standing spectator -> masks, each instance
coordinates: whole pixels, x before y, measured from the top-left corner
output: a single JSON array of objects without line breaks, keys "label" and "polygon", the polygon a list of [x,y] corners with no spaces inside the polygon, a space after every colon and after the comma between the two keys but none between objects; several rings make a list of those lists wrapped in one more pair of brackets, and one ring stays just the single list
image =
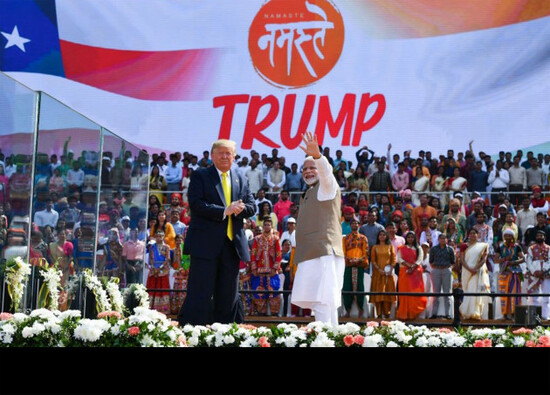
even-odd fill
[{"label": "standing spectator", "polygon": [[344,219],[341,224],[342,226],[342,232],[343,236],[345,236],[351,233],[352,229],[351,228],[351,222],[354,218],[355,214],[355,210],[352,207],[348,206],[344,206],[343,208],[342,206],[342,211]]},{"label": "standing spectator", "polygon": [[367,146],[364,146],[361,148],[356,152],[357,166],[361,165],[364,169],[368,169],[368,168],[372,162],[374,154],[374,151],[370,150]]},{"label": "standing spectator", "polygon": [[172,257],[171,262],[171,266],[174,271],[173,277],[174,281],[172,288],[177,292],[171,292],[170,299],[170,306],[171,314],[176,315],[178,314],[185,300],[186,292],[181,292],[187,290],[187,281],[189,273],[190,261],[190,256],[183,253],[184,247],[184,236],[179,233],[176,237],[176,247],[171,251]]},{"label": "standing spectator", "polygon": [[[467,244],[461,247],[460,260],[462,266],[461,273],[461,280],[462,288],[465,293],[490,293],[490,280],[486,263],[489,252],[489,244],[478,241],[478,234],[477,230],[473,229],[468,232],[468,240]],[[485,296],[465,296],[460,307],[460,313],[464,319],[481,320],[487,310],[489,297]]]},{"label": "standing spectator", "polygon": [[[255,237],[252,245],[250,266],[251,272],[251,286],[254,291],[278,291],[281,287],[279,273],[281,265],[282,252],[279,238],[272,232],[272,222],[270,217],[264,217],[262,226],[263,230],[261,235]],[[281,302],[281,295],[276,293],[253,294],[253,300],[257,313],[261,315],[267,315],[267,307],[269,306],[271,315],[278,315],[280,310]]]},{"label": "standing spectator", "polygon": [[282,225],[284,217],[290,214],[290,207],[292,203],[289,197],[289,191],[285,190],[282,190],[279,196],[279,200],[274,204],[273,211],[277,217],[278,229],[279,233],[282,233]]},{"label": "standing spectator", "polygon": [[291,195],[290,200],[298,205],[299,203],[301,192],[305,190],[305,184],[302,176],[298,171],[298,167],[297,163],[291,163],[291,170],[286,176],[286,180],[285,189],[289,191]]},{"label": "standing spectator", "polygon": [[38,228],[42,229],[47,226],[54,228],[56,227],[59,217],[59,213],[53,209],[53,204],[52,199],[48,198],[46,201],[46,205],[44,209],[36,212],[34,215],[34,223]]},{"label": "standing spectator", "polygon": [[409,174],[404,171],[404,165],[401,161],[397,166],[397,171],[393,173],[392,180],[392,186],[394,191],[400,192],[408,188],[410,181]]},{"label": "standing spectator", "polygon": [[550,209],[550,203],[546,200],[542,194],[542,189],[539,185],[535,185],[532,188],[531,209],[532,208],[538,212],[548,213]]},{"label": "standing spectator", "polygon": [[433,207],[428,205],[428,194],[424,193],[419,196],[420,201],[420,205],[413,208],[412,213],[412,222],[413,230],[417,231],[420,227],[421,217],[426,216],[429,218],[433,217],[437,217],[437,210]]},{"label": "standing spectator", "polygon": [[138,239],[139,231],[137,227],[130,230],[130,239],[123,244],[122,253],[123,266],[125,267],[126,281],[126,285],[137,283],[141,284],[143,281],[142,277],[143,271],[143,267],[146,249],[145,241]]},{"label": "standing spectator", "polygon": [[154,241],[149,250],[149,271],[146,286],[149,291],[150,299],[150,308],[165,314],[170,314],[170,292],[166,290],[170,288],[169,278],[171,261],[170,256],[170,247],[164,242],[165,236],[163,231],[160,229],[154,233]]},{"label": "standing spectator", "polygon": [[543,212],[537,212],[537,224],[533,228],[531,232],[526,232],[525,241],[526,246],[536,242],[536,234],[538,231],[542,231],[546,234],[545,240],[550,240],[550,226],[547,222],[547,214]]},{"label": "standing spectator", "polygon": [[251,168],[251,166],[249,164],[248,159],[247,157],[243,157],[238,163],[238,165],[237,170],[242,177],[246,179],[248,170],[252,169]]},{"label": "standing spectator", "polygon": [[212,165],[212,161],[210,158],[210,154],[208,150],[204,150],[206,151],[203,151],[203,157],[198,161],[198,165],[201,167],[208,167]]},{"label": "standing spectator", "polygon": [[386,171],[383,163],[379,162],[377,167],[377,171],[373,173],[370,179],[370,183],[369,188],[370,191],[387,193],[387,192],[392,190],[392,180],[390,174]]},{"label": "standing spectator", "polygon": [[[344,279],[342,291],[364,292],[364,273],[369,264],[369,255],[368,242],[367,237],[359,233],[360,222],[354,215],[350,220],[351,232],[343,237],[343,248],[345,260],[345,264]],[[343,304],[346,311],[346,317],[349,317],[355,299],[359,312],[358,316],[363,317],[364,294],[356,295],[343,294]]]},{"label": "standing spectator", "polygon": [[170,159],[170,165],[167,166],[165,170],[165,178],[167,187],[166,191],[176,192],[180,192],[180,186],[182,179],[182,167],[178,165],[178,159],[177,155],[172,153],[169,157]]},{"label": "standing spectator", "polygon": [[[431,266],[431,278],[434,293],[447,293],[451,292],[452,282],[452,268],[455,263],[455,250],[447,244],[447,237],[445,233],[439,234],[438,243],[429,249],[429,262]],[[451,296],[443,296],[444,306],[445,318],[450,319],[451,300]],[[439,305],[440,297],[434,298],[432,319],[438,318]]]},{"label": "standing spectator", "polygon": [[267,184],[269,188],[269,192],[273,193],[274,195],[271,200],[275,199],[275,196],[281,191],[285,184],[286,180],[286,175],[284,171],[280,169],[280,163],[277,161],[275,161],[272,168],[268,170],[267,175]]},{"label": "standing spectator", "polygon": [[537,223],[537,216],[536,218],[537,211],[530,208],[531,201],[530,201],[529,197],[525,196],[522,203],[521,209],[517,211],[516,223],[520,231],[523,236],[523,240],[519,240],[523,243],[525,242],[525,235],[527,230],[529,226],[535,226]]},{"label": "standing spectator", "polygon": [[184,234],[186,227],[184,223],[180,221],[181,212],[177,209],[172,209],[170,212],[170,222],[175,232],[176,236]]},{"label": "standing spectator", "polygon": [[273,204],[270,200],[266,198],[265,193],[265,189],[261,188],[257,192],[255,196],[255,204],[257,208],[256,216],[260,211],[260,206],[265,202],[269,203],[272,209]]},{"label": "standing spectator", "polygon": [[526,169],[520,165],[520,157],[516,155],[513,160],[513,164],[508,170],[510,178],[509,189],[511,200],[515,206],[521,201],[521,192],[527,190],[527,178]]},{"label": "standing spectator", "polygon": [[385,229],[380,223],[376,222],[376,215],[373,210],[369,210],[367,216],[367,222],[359,228],[359,232],[367,237],[369,246],[369,250],[372,250],[372,248],[377,241],[378,233]]},{"label": "standing spectator", "polygon": [[535,243],[528,248],[526,259],[527,267],[527,273],[528,293],[533,294],[530,298],[529,302],[542,307],[542,320],[550,320],[550,297],[536,297],[537,294],[550,294],[550,246],[546,243],[547,237],[547,233],[539,229],[536,233]]},{"label": "standing spectator", "polygon": [[[290,239],[281,239],[281,270],[284,278],[283,283],[283,291],[291,291],[291,270],[290,263],[292,252],[292,247]],[[285,292],[283,295],[283,316],[287,316],[289,299],[290,294]]]},{"label": "standing spectator", "polygon": [[73,161],[73,167],[67,173],[66,180],[69,194],[76,191],[80,192],[82,191],[82,187],[84,183],[85,174],[80,165],[79,161]]},{"label": "standing spectator", "polygon": [[[371,288],[371,292],[379,293],[386,292],[391,293],[396,291],[396,284],[394,275],[394,271],[396,263],[396,252],[385,230],[381,230],[377,235],[375,242],[370,250],[370,258],[372,275]],[[376,294],[370,296],[369,301],[375,306],[377,318],[390,318],[392,304],[397,301],[396,295],[390,295]]]},{"label": "standing spectator", "polygon": [[[418,244],[416,236],[414,232],[410,231],[405,236],[406,243],[397,251],[397,261],[400,266],[398,280],[399,288],[399,292],[407,292],[405,293],[415,292],[424,293],[425,289],[422,266],[423,258],[423,251]],[[396,318],[400,320],[409,320],[417,318],[426,308],[428,300],[426,296],[399,296],[398,301],[398,308],[396,314]]]},{"label": "standing spectator", "polygon": [[298,214],[298,205],[294,203],[291,203],[290,208],[290,212],[287,216],[283,217],[282,224],[282,231],[284,232],[288,230],[288,221],[291,217],[295,219],[297,218]]},{"label": "standing spectator", "polygon": [[482,197],[486,197],[487,188],[488,184],[488,173],[482,167],[482,161],[476,161],[475,168],[474,170],[470,172],[469,179],[469,186],[470,190],[480,192]]},{"label": "standing spectator", "polygon": [[544,172],[536,158],[531,158],[531,167],[526,170],[527,188],[531,189],[535,186],[541,186],[545,185]]},{"label": "standing spectator", "polygon": [[335,155],[336,153],[336,157],[333,162],[334,166],[334,168],[339,168],[341,162],[345,164],[345,169],[346,171],[349,170],[348,164],[348,160],[343,158],[342,157],[342,151],[340,150],[336,150]]},{"label": "standing spectator", "polygon": [[[517,294],[521,293],[521,285],[523,277],[522,268],[522,264],[525,260],[521,246],[516,242],[514,232],[510,229],[504,230],[504,241],[498,244],[498,246],[495,250],[495,256],[494,261],[499,264],[499,289],[500,293]],[[516,306],[521,305],[521,296],[508,297],[500,297],[501,305],[501,309],[504,319],[512,319]]]},{"label": "standing spectator", "polygon": [[491,191],[492,193],[491,197],[491,201],[493,205],[497,204],[497,198],[498,192],[503,192],[507,191],[510,180],[509,174],[507,170],[503,168],[502,160],[497,160],[495,164],[495,168],[489,173],[488,183],[491,187]]},{"label": "standing spectator", "polygon": [[296,235],[295,233],[296,225],[296,219],[293,217],[291,217],[286,220],[287,225],[287,230],[284,231],[281,236],[281,241],[283,241],[287,239],[291,242],[291,247],[295,247],[296,243],[295,239]]},{"label": "standing spectator", "polygon": [[153,166],[151,170],[150,178],[149,182],[150,194],[157,196],[158,200],[162,205],[166,201],[165,196],[163,192],[167,190],[167,184],[165,178],[160,174],[160,170],[158,166]]},{"label": "standing spectator", "polygon": [[358,165],[351,176],[348,179],[350,191],[355,191],[364,193],[369,191],[369,184],[364,167],[360,165]]},{"label": "standing spectator", "polygon": [[258,161],[253,159],[250,163],[250,168],[246,172],[246,178],[248,179],[250,191],[256,196],[256,195],[263,185],[263,174],[262,170],[258,166]]}]

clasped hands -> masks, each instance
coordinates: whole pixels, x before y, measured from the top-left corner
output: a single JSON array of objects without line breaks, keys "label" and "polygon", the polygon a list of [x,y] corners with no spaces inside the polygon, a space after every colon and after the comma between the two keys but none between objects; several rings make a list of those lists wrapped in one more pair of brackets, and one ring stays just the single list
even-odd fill
[{"label": "clasped hands", "polygon": [[242,200],[232,202],[229,206],[227,206],[224,212],[225,215],[228,216],[233,214],[236,215],[240,214],[244,209],[245,205],[242,201]]}]

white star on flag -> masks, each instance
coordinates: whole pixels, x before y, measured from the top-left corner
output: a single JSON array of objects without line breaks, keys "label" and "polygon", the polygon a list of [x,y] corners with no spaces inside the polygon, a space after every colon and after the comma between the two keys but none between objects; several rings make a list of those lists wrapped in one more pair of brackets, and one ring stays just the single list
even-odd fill
[{"label": "white star on flag", "polygon": [[23,52],[27,52],[25,50],[24,44],[25,44],[31,41],[31,40],[20,36],[18,30],[17,26],[15,26],[11,34],[3,32],[0,32],[8,41],[5,47],[6,49],[12,46],[16,46],[22,50]]}]

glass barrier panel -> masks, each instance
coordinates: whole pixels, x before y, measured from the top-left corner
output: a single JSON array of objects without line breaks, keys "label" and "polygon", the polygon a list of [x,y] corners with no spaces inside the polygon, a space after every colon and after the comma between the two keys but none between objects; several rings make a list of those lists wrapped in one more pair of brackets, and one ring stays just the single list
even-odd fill
[{"label": "glass barrier panel", "polygon": [[[36,149],[33,200],[33,211],[30,257],[31,264],[35,267],[46,262],[50,265],[56,265],[63,272],[61,283],[63,290],[62,294],[67,294],[67,289],[71,278],[88,268],[97,273],[101,269],[94,265],[96,246],[96,229],[97,205],[99,190],[99,157],[101,150],[101,127],[87,118],[41,91]],[[36,275],[33,285],[32,305],[37,307],[37,297],[42,280]],[[59,309],[64,310],[70,301],[61,297]]]},{"label": "glass barrier panel", "polygon": [[[0,72],[0,258],[3,264],[17,257],[21,257],[25,262],[28,258],[28,244],[30,227],[32,172],[34,145],[36,126],[36,111],[38,94]],[[4,279],[0,278],[1,289],[0,299],[2,311],[12,311],[11,302]]]},{"label": "glass barrier panel", "polygon": [[[101,194],[99,208],[98,227],[101,247],[98,251],[98,259],[103,259],[106,265],[122,267],[119,274],[120,284],[123,287],[133,283],[144,283],[143,272],[145,260],[145,249],[147,241],[147,218],[148,172],[149,156],[142,150],[109,131],[104,129],[103,138],[102,164],[101,175]],[[113,255],[112,251],[122,251]]]}]

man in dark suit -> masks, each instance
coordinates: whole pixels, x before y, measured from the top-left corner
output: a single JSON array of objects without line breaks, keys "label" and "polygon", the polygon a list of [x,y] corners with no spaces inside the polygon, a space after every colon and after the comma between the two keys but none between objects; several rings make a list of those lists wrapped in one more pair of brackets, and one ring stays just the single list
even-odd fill
[{"label": "man in dark suit", "polygon": [[218,140],[212,145],[211,158],[214,166],[199,169],[192,174],[188,190],[188,201],[191,212],[191,219],[185,240],[184,253],[190,255],[190,271],[188,281],[186,298],[178,317],[179,324],[206,325],[216,322],[223,323],[244,322],[244,315],[238,291],[239,261],[250,261],[248,241],[243,228],[243,219],[254,216],[256,209],[254,198],[248,187],[248,181],[231,168],[235,159],[236,149],[235,142],[228,140]]}]

